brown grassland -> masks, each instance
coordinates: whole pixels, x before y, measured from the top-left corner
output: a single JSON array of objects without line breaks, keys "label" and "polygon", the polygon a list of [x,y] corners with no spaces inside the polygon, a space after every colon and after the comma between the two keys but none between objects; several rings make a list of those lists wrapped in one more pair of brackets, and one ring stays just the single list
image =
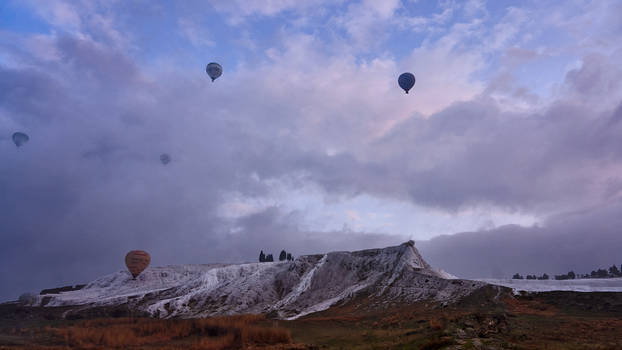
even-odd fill
[{"label": "brown grassland", "polygon": [[[154,350],[165,349],[212,350],[250,348],[260,348],[277,344],[288,344],[292,342],[289,329],[269,326],[264,315],[242,315],[207,318],[166,320],[147,318],[108,318],[84,320],[68,323],[57,323],[53,325],[41,325],[37,327],[13,328],[5,332],[5,342],[13,336],[13,345],[0,345],[0,349],[32,349],[49,350],[72,349],[150,349]],[[21,342],[15,343],[20,338]]]},{"label": "brown grassland", "polygon": [[163,350],[168,349],[373,349],[521,349],[592,349],[607,350],[622,349],[622,293],[583,293],[563,292],[545,293],[516,296],[492,288],[485,289],[455,305],[443,306],[436,303],[395,304],[378,301],[362,296],[346,304],[293,321],[281,321],[271,320],[262,315],[229,316],[198,319],[178,319],[166,320],[122,317],[110,318],[88,318],[69,320],[58,317],[65,309],[52,316],[50,308],[14,309],[18,306],[0,306],[0,350],[121,349]]}]

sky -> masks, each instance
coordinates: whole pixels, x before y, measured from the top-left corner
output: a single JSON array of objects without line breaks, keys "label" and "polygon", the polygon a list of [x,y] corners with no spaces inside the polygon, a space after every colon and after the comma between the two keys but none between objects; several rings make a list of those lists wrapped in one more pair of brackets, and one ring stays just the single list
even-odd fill
[{"label": "sky", "polygon": [[[16,299],[21,293],[87,281],[124,268],[124,253],[135,248],[149,251],[152,265],[255,261],[260,250],[277,254],[282,248],[296,255],[397,245],[412,238],[431,264],[465,278],[510,276],[514,273],[581,272],[622,262],[622,57],[622,3],[616,0],[578,1],[347,1],[241,0],[223,1],[7,0],[0,3],[0,300]],[[408,95],[397,86],[397,76],[411,71],[418,81]],[[208,62],[220,62],[224,74],[212,83],[204,71]],[[18,149],[10,137],[16,130],[29,134],[30,141]],[[171,162],[164,166],[158,159],[163,152],[171,155]]]}]

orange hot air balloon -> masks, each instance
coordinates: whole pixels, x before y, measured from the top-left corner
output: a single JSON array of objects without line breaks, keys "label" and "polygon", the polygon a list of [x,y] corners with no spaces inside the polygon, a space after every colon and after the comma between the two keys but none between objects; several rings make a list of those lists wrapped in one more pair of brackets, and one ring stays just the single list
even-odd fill
[{"label": "orange hot air balloon", "polygon": [[144,270],[146,269],[150,262],[150,256],[147,252],[139,250],[132,250],[126,254],[125,261],[127,267],[134,279]]}]

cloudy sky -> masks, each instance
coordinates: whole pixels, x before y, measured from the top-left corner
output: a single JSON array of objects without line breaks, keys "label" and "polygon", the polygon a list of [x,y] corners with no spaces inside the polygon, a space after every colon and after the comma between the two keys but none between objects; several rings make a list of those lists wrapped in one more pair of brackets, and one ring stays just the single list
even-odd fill
[{"label": "cloudy sky", "polygon": [[[430,262],[463,277],[507,276],[513,273],[576,272],[622,262],[622,65],[622,4],[618,1],[338,1],[252,0],[212,1],[4,1],[0,2],[0,301],[15,298],[23,292],[88,281],[123,268],[124,253],[134,248],[150,251],[153,265],[255,261],[260,249],[278,254],[283,247],[295,255],[386,246],[414,239]],[[408,96],[397,86],[397,76],[406,70],[415,73],[418,82]],[[219,61],[225,73],[212,84],[205,73],[205,64]],[[18,149],[10,138],[15,130],[30,134],[30,141]],[[167,152],[172,162],[164,167],[158,157]]]}]

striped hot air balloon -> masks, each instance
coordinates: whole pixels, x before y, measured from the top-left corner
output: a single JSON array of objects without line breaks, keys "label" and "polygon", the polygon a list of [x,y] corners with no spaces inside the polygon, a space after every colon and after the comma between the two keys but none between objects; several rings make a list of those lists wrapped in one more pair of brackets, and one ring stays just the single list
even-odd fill
[{"label": "striped hot air balloon", "polygon": [[132,275],[134,279],[143,271],[147,268],[150,262],[150,256],[147,252],[140,250],[132,250],[126,254],[125,258],[125,262],[127,267],[129,271]]}]

